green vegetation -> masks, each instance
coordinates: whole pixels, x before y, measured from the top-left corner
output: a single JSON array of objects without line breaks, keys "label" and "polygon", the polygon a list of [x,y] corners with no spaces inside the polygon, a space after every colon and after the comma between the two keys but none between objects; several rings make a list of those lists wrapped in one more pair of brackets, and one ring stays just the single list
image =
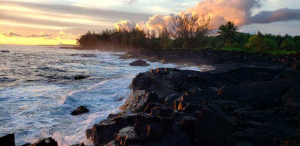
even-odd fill
[{"label": "green vegetation", "polygon": [[186,16],[173,18],[174,29],[169,30],[162,28],[157,35],[154,31],[146,31],[135,28],[131,30],[104,30],[103,32],[98,34],[89,32],[77,39],[78,44],[84,48],[93,49],[114,50],[143,49],[155,50],[166,49],[189,49],[193,50],[204,49],[208,49],[232,51],[240,51],[254,53],[258,52],[258,53],[285,54],[300,52],[300,36],[296,36],[284,35],[286,36],[267,34],[263,34],[259,31],[256,35],[237,32],[238,28],[233,22],[229,22],[219,27],[217,35],[213,34],[210,28],[210,19],[201,18],[201,21],[197,15],[193,16],[184,15]]}]

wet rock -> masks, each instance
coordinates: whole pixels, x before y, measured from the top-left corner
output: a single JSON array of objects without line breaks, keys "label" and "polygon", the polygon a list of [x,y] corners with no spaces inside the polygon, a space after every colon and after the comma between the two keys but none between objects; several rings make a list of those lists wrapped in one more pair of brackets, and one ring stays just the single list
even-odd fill
[{"label": "wet rock", "polygon": [[[86,131],[86,135],[87,139],[94,138],[93,137],[93,129],[87,129]],[[92,139],[92,140],[93,140],[94,139]]]},{"label": "wet rock", "polygon": [[74,75],[74,80],[81,80],[89,77],[90,76],[82,75],[76,75],[75,77]]},{"label": "wet rock", "polygon": [[120,133],[116,133],[115,136],[115,141],[119,143],[121,145],[125,145],[125,140],[126,136],[130,133],[135,133],[134,128],[135,127],[124,127],[126,128],[122,128],[119,132]]},{"label": "wet rock", "polygon": [[3,53],[10,53],[10,51],[8,50],[1,50],[0,52]]},{"label": "wet rock", "polygon": [[97,57],[97,55],[95,54],[84,54],[80,56],[84,57]]},{"label": "wet rock", "polygon": [[58,144],[55,140],[50,137],[48,138],[47,138],[40,140],[37,142],[31,145],[32,146],[58,146]]},{"label": "wet rock", "polygon": [[93,141],[95,145],[99,145],[104,144],[114,139],[115,132],[116,133],[118,133],[121,128],[119,124],[117,122],[113,121],[109,121],[103,122],[102,120],[101,124],[97,124],[93,126]]},{"label": "wet rock", "polygon": [[148,66],[151,65],[146,62],[146,61],[139,59],[141,60],[134,61],[128,65],[132,66]]},{"label": "wet rock", "polygon": [[130,96],[126,103],[125,102],[125,106],[123,106],[123,109],[128,109],[132,112],[136,112],[143,111],[145,110],[149,103],[153,102],[154,104],[158,99],[158,95],[154,92],[150,92],[148,93],[135,96]]},{"label": "wet rock", "polygon": [[89,112],[89,111],[85,106],[81,106],[79,107],[70,114],[73,115],[81,115],[81,114]]},{"label": "wet rock", "polygon": [[148,73],[140,73],[132,80],[132,84],[129,86],[134,90],[145,90],[149,89],[150,85],[150,77]]},{"label": "wet rock", "polygon": [[7,146],[15,146],[15,138],[14,134],[9,134],[7,135],[6,135],[2,137],[0,137],[0,145]]}]

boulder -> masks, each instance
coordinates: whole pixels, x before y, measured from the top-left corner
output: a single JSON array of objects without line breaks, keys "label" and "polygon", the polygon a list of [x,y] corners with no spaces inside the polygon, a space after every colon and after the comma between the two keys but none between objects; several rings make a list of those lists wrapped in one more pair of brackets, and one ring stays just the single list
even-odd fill
[{"label": "boulder", "polygon": [[173,110],[169,107],[154,107],[156,108],[152,108],[150,115],[158,117],[168,117],[172,116]]},{"label": "boulder", "polygon": [[115,141],[119,143],[121,145],[125,145],[125,140],[126,136],[130,133],[135,133],[134,128],[135,127],[124,127],[126,128],[122,128],[120,131],[119,129],[119,133],[116,133],[115,136]]},{"label": "boulder", "polygon": [[147,141],[161,141],[163,137],[163,133],[162,126],[161,124],[149,124],[147,127]]},{"label": "boulder", "polygon": [[81,115],[81,114],[89,112],[89,111],[85,106],[81,106],[79,107],[70,114],[73,115]]},{"label": "boulder", "polygon": [[139,60],[134,61],[128,65],[132,66],[148,66],[151,65],[146,62],[146,61],[139,59]]},{"label": "boulder", "polygon": [[128,110],[132,112],[141,112],[145,110],[149,103],[153,102],[154,104],[158,99],[158,94],[157,96],[156,92],[150,92],[148,93],[142,94],[138,94],[134,96],[130,96],[126,103],[124,104],[122,109],[125,110],[127,109]]},{"label": "boulder", "polygon": [[150,102],[147,106],[145,110],[142,112],[150,114],[152,109],[152,108],[157,107],[162,107],[163,105],[157,102],[156,103]]},{"label": "boulder", "polygon": [[74,80],[81,80],[89,77],[90,76],[82,75],[75,75],[74,78]]},{"label": "boulder", "polygon": [[1,50],[0,52],[3,53],[10,53],[10,51],[8,50]]},{"label": "boulder", "polygon": [[2,137],[0,137],[0,145],[7,146],[15,146],[15,138],[14,134],[9,134],[7,135],[6,135]]},{"label": "boulder", "polygon": [[50,137],[48,138],[47,138],[40,140],[37,142],[31,145],[32,146],[58,146],[58,144],[55,140]]},{"label": "boulder", "polygon": [[185,116],[182,120],[181,124],[182,130],[188,134],[191,139],[193,139],[195,135],[195,126],[198,120],[199,119],[193,118],[195,117]]},{"label": "boulder", "polygon": [[121,128],[119,124],[116,123],[118,122],[112,121],[107,121],[103,122],[103,121],[99,124],[97,124],[93,126],[93,141],[95,145],[100,145],[108,142],[113,140],[116,132],[117,134]]}]

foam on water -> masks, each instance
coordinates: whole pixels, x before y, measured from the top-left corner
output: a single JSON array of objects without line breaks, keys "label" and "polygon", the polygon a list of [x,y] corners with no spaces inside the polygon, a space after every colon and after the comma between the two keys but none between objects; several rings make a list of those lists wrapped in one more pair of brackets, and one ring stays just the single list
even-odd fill
[{"label": "foam on water", "polygon": [[[117,55],[121,53],[95,51],[66,50],[35,46],[0,46],[0,50],[9,50],[11,53],[0,53],[0,80],[0,136],[10,133],[15,133],[15,137],[17,145],[35,141],[41,138],[51,136],[58,141],[60,146],[65,146],[82,142],[86,144],[93,144],[85,137],[85,130],[104,119],[111,113],[115,113],[119,112],[119,108],[125,101],[128,96],[131,92],[129,86],[132,80],[138,73],[143,72],[160,67],[177,67],[172,64],[151,63],[149,67],[133,67],[128,65],[133,59],[126,60],[118,59]],[[80,105],[86,106],[90,111],[89,113],[77,116],[71,116],[70,113]],[[81,80],[75,81],[70,78],[75,75],[87,75],[91,77]],[[84,57],[71,54],[93,54],[97,57]],[[184,67],[184,69],[195,70],[200,70],[196,67]],[[122,97],[126,98],[121,101],[118,100]]]}]

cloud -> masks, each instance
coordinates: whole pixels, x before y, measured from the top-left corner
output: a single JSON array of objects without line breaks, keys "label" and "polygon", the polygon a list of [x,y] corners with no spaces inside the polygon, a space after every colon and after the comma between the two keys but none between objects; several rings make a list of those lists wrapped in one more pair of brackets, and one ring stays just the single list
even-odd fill
[{"label": "cloud", "polygon": [[53,35],[49,34],[44,34],[46,33],[42,32],[39,34],[26,35],[23,37],[31,38],[29,37],[34,38],[49,38]]},{"label": "cloud", "polygon": [[65,36],[66,34],[62,31],[60,31],[59,35],[61,36]]},{"label": "cloud", "polygon": [[[217,28],[221,25],[229,21],[233,21],[236,25],[240,26],[252,24],[263,23],[269,23],[281,21],[299,20],[300,16],[300,9],[281,9],[274,11],[263,11],[252,17],[252,11],[261,7],[260,0],[203,0],[205,1],[198,2],[196,6],[188,8],[186,11],[183,11],[175,15],[155,15],[149,18],[148,22],[140,22],[136,24],[136,28],[137,27],[146,31],[151,30],[155,30],[156,32],[160,29],[165,28],[169,29],[173,26],[172,17],[178,16],[189,15],[199,15],[200,17],[209,18],[211,19],[211,24],[213,28]],[[122,27],[127,28],[126,24],[123,24]],[[134,24],[134,22],[131,23]]]},{"label": "cloud", "polygon": [[296,20],[300,20],[300,9],[295,9],[283,8],[285,9],[281,9],[274,11],[263,11],[259,13],[252,17],[251,18],[250,23],[265,23],[278,22],[283,21]]},{"label": "cloud", "polygon": [[119,30],[124,30],[122,29],[129,30],[130,30],[136,27],[136,24],[132,21],[127,20],[123,20],[117,23],[115,23],[115,27]]},{"label": "cloud", "polygon": [[85,8],[90,8],[90,6],[78,3],[74,3],[76,4],[70,4],[73,6]]},{"label": "cloud", "polygon": [[131,5],[135,2],[137,2],[137,0],[131,0],[128,2],[124,2],[125,4],[130,5]]},{"label": "cloud", "polygon": [[20,37],[23,35],[15,33],[11,31],[7,32],[9,33],[2,33],[0,34],[6,37]]}]

